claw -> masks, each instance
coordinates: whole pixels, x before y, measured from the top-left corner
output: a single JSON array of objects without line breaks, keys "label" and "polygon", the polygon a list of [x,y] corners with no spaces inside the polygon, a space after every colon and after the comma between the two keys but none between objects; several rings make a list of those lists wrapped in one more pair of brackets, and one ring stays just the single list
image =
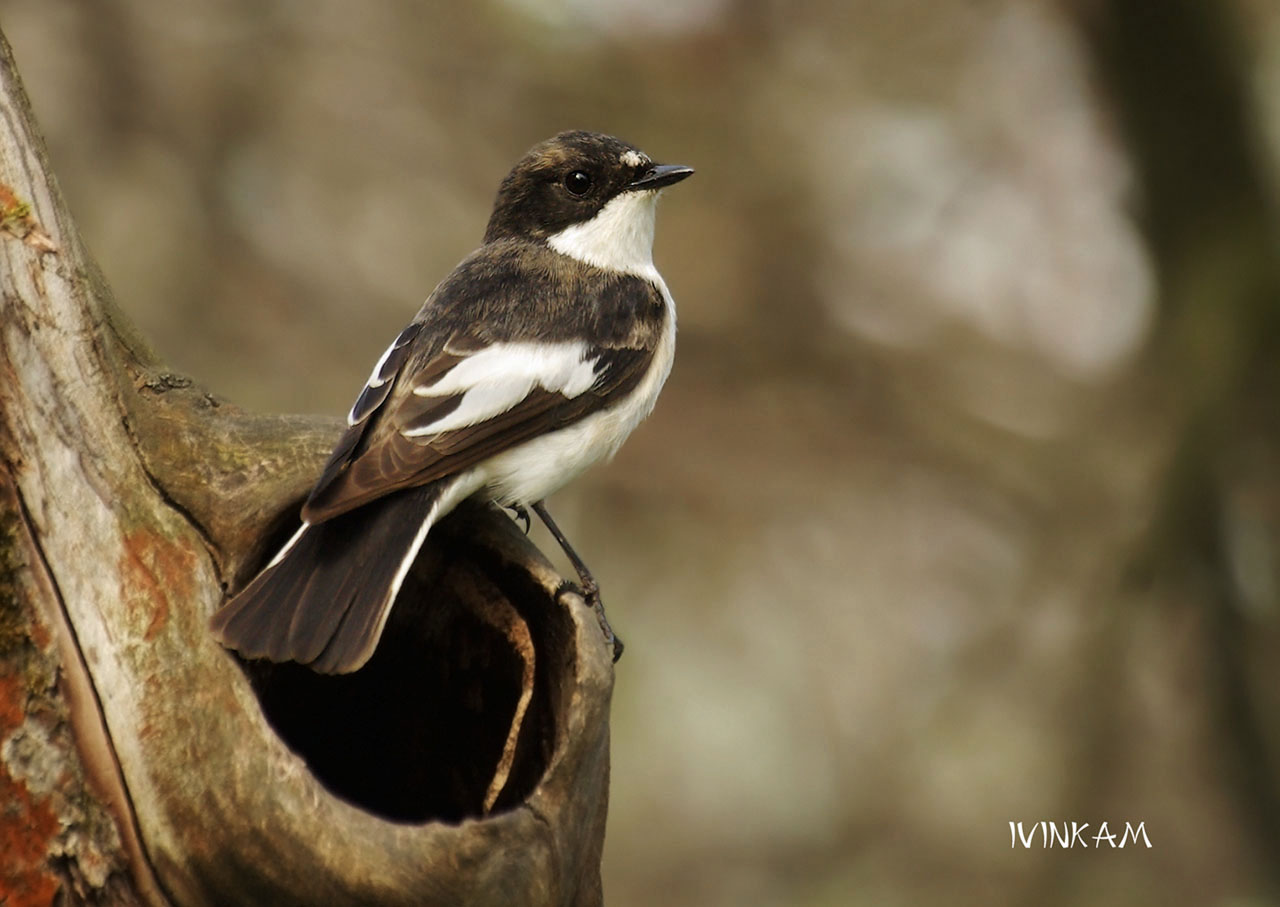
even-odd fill
[{"label": "claw", "polygon": [[527,536],[531,528],[531,518],[527,509],[523,506],[519,504],[510,504],[505,508],[512,511],[515,521],[524,523],[524,532]]},{"label": "claw", "polygon": [[614,631],[607,618],[599,591],[599,587],[589,575],[582,587],[583,596],[586,602],[594,611],[606,641],[610,644],[613,652],[613,662],[616,664],[620,658],[625,647],[623,641]]}]

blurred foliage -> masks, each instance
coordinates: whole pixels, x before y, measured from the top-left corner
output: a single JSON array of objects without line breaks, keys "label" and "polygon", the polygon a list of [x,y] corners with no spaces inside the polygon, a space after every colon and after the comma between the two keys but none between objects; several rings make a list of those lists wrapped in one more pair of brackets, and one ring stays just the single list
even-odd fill
[{"label": "blurred foliage", "polygon": [[[380,350],[481,233],[498,180],[529,144],[567,127],[620,133],[658,158],[699,168],[663,202],[655,256],[681,307],[680,355],[658,410],[616,459],[556,497],[557,514],[600,578],[628,653],[619,666],[606,886],[611,904],[1237,904],[1275,899],[1280,688],[1276,190],[1280,141],[1280,13],[1271,2],[1110,4],[1133,15],[1100,25],[1101,2],[671,0],[301,3],[0,0],[0,10],[73,210],[123,304],[166,358],[232,399],[263,409],[344,411]],[[1144,822],[1154,847],[1113,852],[1010,848],[1009,821]]]}]

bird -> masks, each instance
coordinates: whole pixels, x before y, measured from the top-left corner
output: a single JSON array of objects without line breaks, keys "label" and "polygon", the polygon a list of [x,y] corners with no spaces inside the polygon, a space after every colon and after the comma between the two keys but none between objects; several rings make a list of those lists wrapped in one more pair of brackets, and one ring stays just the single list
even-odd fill
[{"label": "bird", "polygon": [[501,182],[481,244],[443,280],[377,361],[347,416],[346,428],[300,510],[300,526],[258,574],[214,613],[209,624],[215,639],[244,658],[299,662],[322,674],[346,674],[360,669],[374,653],[400,588],[434,524],[462,502],[474,497],[510,508],[528,524],[530,507],[547,526],[578,572],[583,593],[601,615],[598,584],[546,510],[545,499],[591,466],[612,457],[638,424],[650,414],[673,365],[676,329],[675,303],[652,258],[656,205],[661,191],[695,172],[686,165],[657,164],[637,146],[616,137],[580,130],[563,132],[530,148]]}]

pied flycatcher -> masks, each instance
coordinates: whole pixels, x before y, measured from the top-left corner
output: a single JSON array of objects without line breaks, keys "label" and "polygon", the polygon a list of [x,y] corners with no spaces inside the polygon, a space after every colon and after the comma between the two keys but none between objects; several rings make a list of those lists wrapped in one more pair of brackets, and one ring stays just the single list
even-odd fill
[{"label": "pied flycatcher", "polygon": [[651,410],[672,366],[676,320],[673,299],[652,261],[655,209],[660,190],[694,173],[684,165],[656,165],[642,151],[614,137],[574,130],[534,146],[503,180],[480,248],[458,264],[379,359],[348,415],[348,426],[301,510],[301,527],[250,584],[214,613],[211,625],[218,640],[246,657],[305,663],[321,673],[346,673],[362,667],[374,652],[399,589],[433,525],[464,499],[476,495],[523,513],[532,506],[578,568],[585,594],[599,607],[595,584],[541,502],[588,467],[611,456]]}]

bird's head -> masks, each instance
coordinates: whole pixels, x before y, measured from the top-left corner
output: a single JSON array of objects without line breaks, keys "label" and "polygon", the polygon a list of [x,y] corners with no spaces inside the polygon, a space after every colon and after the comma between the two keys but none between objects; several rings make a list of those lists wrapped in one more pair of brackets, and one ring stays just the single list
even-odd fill
[{"label": "bird's head", "polygon": [[635,146],[609,135],[571,130],[534,146],[516,165],[501,184],[485,236],[485,243],[509,238],[544,242],[558,252],[607,269],[638,272],[651,265],[655,205],[660,190],[694,173],[688,166],[656,164]]}]

